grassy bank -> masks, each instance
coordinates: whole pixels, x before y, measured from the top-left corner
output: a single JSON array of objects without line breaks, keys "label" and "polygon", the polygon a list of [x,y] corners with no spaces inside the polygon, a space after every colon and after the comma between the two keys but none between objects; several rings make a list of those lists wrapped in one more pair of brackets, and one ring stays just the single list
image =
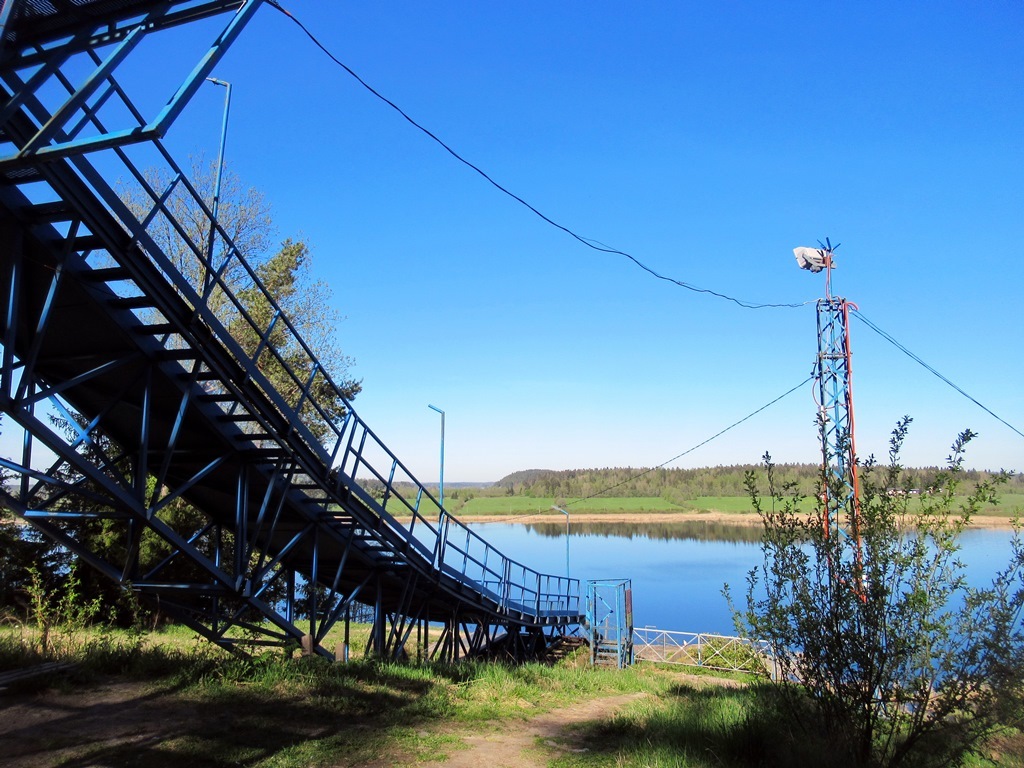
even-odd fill
[{"label": "grassy bank", "polygon": [[[442,760],[466,749],[465,735],[482,735],[500,746],[503,738],[544,713],[570,712],[602,698],[632,694],[618,714],[583,719],[531,748],[537,764],[568,768],[639,768],[643,766],[811,766],[831,764],[829,749],[781,720],[773,709],[770,689],[749,679],[698,677],[675,668],[641,663],[623,671],[589,668],[585,650],[554,665],[528,664],[513,667],[499,664],[409,665],[366,660],[336,665],[319,658],[284,657],[278,650],[247,661],[229,656],[181,629],[144,635],[89,630],[56,637],[45,657],[77,662],[70,675],[29,683],[5,695],[0,730],[8,765],[249,766],[253,767],[411,765]],[[0,665],[7,668],[41,660],[38,634],[21,626],[0,631]],[[999,737],[970,765],[1001,765],[1024,766],[1013,737]],[[368,633],[364,627],[353,635],[355,656]]]},{"label": "grassy bank", "polygon": [[[561,499],[537,497],[507,496],[503,497],[478,497],[469,499],[459,511],[459,517],[471,517],[477,515],[488,515],[561,514],[551,508],[559,503],[565,503]],[[594,514],[609,513],[620,514],[627,513],[682,512],[687,511],[685,507],[678,506],[659,497],[601,497],[575,503],[570,507],[570,514],[581,512]]]},{"label": "grassy bank", "polygon": [[[598,497],[581,501],[541,497],[505,496],[501,497],[477,497],[467,500],[456,513],[459,518],[470,520],[476,516],[482,517],[540,515],[561,515],[551,507],[557,504],[564,505],[571,515],[626,515],[703,513],[708,512],[742,515],[754,515],[748,496],[709,496],[693,498],[684,502],[673,503],[660,497]],[[1002,494],[1000,505],[990,505],[979,511],[979,515],[1010,518],[1024,510],[1024,494]],[[810,513],[814,507],[814,499],[804,499],[802,509]]]},{"label": "grassy bank", "polygon": [[[659,497],[598,497],[581,501],[569,500],[567,508],[571,515],[676,514],[713,511],[738,514],[753,513],[749,497],[700,497],[681,503],[674,503]],[[459,510],[458,517],[467,519],[477,516],[517,516],[533,514],[556,515],[561,513],[551,508],[558,504],[567,504],[564,500],[552,498],[516,497],[479,497],[468,500]]]}]

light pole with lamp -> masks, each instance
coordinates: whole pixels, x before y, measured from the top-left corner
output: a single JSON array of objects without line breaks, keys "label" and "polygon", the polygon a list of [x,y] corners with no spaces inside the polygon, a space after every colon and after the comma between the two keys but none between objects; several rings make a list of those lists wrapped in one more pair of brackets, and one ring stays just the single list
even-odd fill
[{"label": "light pole with lamp", "polygon": [[213,251],[213,246],[217,224],[225,153],[232,87],[230,83],[213,77],[207,77],[206,80],[212,83],[226,88],[220,145],[212,206],[212,217],[207,246],[207,257],[212,267]]},{"label": "light pole with lamp", "polygon": [[440,457],[440,472],[439,495],[439,504],[443,512],[444,505],[444,449],[445,427],[445,411],[433,405],[428,405],[428,408],[440,414],[441,420]]},{"label": "light pole with lamp", "polygon": [[551,509],[561,512],[566,516],[566,576],[568,580],[570,575],[569,562],[569,550],[570,528],[569,511],[557,506],[552,506]]}]

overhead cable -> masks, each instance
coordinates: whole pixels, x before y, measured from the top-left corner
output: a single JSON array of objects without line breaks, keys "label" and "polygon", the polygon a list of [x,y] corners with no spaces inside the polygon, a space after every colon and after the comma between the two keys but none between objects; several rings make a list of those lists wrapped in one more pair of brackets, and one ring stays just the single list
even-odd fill
[{"label": "overhead cable", "polygon": [[679,454],[665,461],[658,465],[632,475],[625,479],[583,498],[565,504],[565,506],[571,506],[599,496],[663,467],[693,452],[714,440],[763,411],[775,404],[813,380],[815,376],[811,375],[789,390],[708,438]]},{"label": "overhead cable", "polygon": [[624,257],[652,276],[693,292],[708,294],[749,309],[776,308],[800,308],[809,303],[757,303],[745,301],[710,289],[699,287],[678,279],[661,274],[643,263],[630,253],[605,245],[595,240],[580,235],[568,227],[557,222],[495,180],[482,169],[462,156],[436,135],[414,119],[399,106],[376,90],[346,64],[339,59],[294,15],[274,0],[266,0],[274,7],[294,22],[320,50],[324,52],[333,62],[343,69],[370,93],[396,111],[408,122],[431,139],[458,161],[474,171],[499,191],[516,201],[547,223],[570,236],[587,247],[596,251]]},{"label": "overhead cable", "polygon": [[1014,426],[999,416],[968,393],[904,346],[893,337],[873,323],[858,310],[853,309],[851,313],[858,318],[871,329],[902,352],[959,393],[1020,436],[1024,438],[1024,432]]}]

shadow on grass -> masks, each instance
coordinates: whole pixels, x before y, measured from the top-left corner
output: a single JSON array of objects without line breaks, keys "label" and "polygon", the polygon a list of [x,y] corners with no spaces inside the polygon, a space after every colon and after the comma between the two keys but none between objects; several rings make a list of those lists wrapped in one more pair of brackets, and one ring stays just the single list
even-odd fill
[{"label": "shadow on grass", "polygon": [[156,683],[115,681],[91,690],[78,689],[45,696],[21,696],[7,702],[7,712],[15,716],[0,724],[0,741],[8,744],[3,758],[6,765],[50,765],[70,768],[99,765],[203,768],[207,766],[302,765],[361,765],[395,755],[396,764],[443,751],[444,738],[417,731],[444,707],[444,695],[428,677],[387,665],[361,664],[346,667],[302,659],[283,666],[278,658],[273,667],[290,667],[283,673],[228,663],[215,667],[216,678],[195,682],[165,679]]},{"label": "shadow on grass", "polygon": [[[585,759],[566,758],[555,763],[560,768],[589,765],[614,765],[620,768],[639,766],[672,766],[734,768],[847,768],[858,764],[851,749],[829,740],[808,706],[797,722],[780,700],[780,692],[768,683],[734,688],[676,685],[663,699],[647,701],[605,722],[585,724],[576,729],[576,740],[586,746],[589,754]],[[1020,766],[1024,738],[1014,731],[1000,734],[980,747],[977,753],[966,754],[964,765],[973,768],[988,768],[995,765]],[[900,765],[937,765],[935,744],[924,743]]]},{"label": "shadow on grass", "polygon": [[[580,741],[588,748],[588,760],[596,758],[618,766],[660,765],[711,766],[730,768],[765,766],[812,768],[842,765],[818,739],[797,733],[781,714],[769,686],[725,687],[677,685],[662,700],[645,702],[605,722],[584,724],[577,732]],[[558,764],[574,765],[571,759]]]}]

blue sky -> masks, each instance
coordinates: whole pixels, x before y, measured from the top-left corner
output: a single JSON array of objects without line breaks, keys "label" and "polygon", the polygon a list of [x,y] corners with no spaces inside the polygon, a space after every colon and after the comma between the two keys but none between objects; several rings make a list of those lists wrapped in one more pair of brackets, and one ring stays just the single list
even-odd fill
[{"label": "blue sky", "polygon": [[[1024,210],[1024,5],[1018,2],[838,3],[364,3],[281,0],[331,51],[384,95],[507,188],[574,232],[627,252],[663,274],[750,302],[807,304],[801,308],[749,309],[656,280],[622,257],[590,250],[490,186],[333,64],[288,18],[264,7],[214,73],[234,85],[227,163],[271,200],[281,237],[305,237],[345,319],[337,334],[365,387],[355,408],[421,479],[437,476],[439,419],[428,403],[446,410],[446,481],[488,481],[519,469],[657,465],[691,448],[800,383],[810,374],[815,354],[814,300],[824,292],[824,279],[796,269],[792,247],[839,240],[833,291],[1017,429],[1024,430],[1020,241]],[[1024,440],[854,319],[851,327],[858,447],[884,456],[890,429],[904,413],[916,419],[903,457],[909,465],[939,465],[956,433],[968,426],[980,434],[967,459],[975,467],[1024,469]],[[783,463],[819,459],[810,384],[671,466],[755,463],[766,450]],[[217,152],[223,90],[204,86],[167,139],[178,154]],[[213,28],[197,26],[153,37],[156,52],[169,65]]]}]

